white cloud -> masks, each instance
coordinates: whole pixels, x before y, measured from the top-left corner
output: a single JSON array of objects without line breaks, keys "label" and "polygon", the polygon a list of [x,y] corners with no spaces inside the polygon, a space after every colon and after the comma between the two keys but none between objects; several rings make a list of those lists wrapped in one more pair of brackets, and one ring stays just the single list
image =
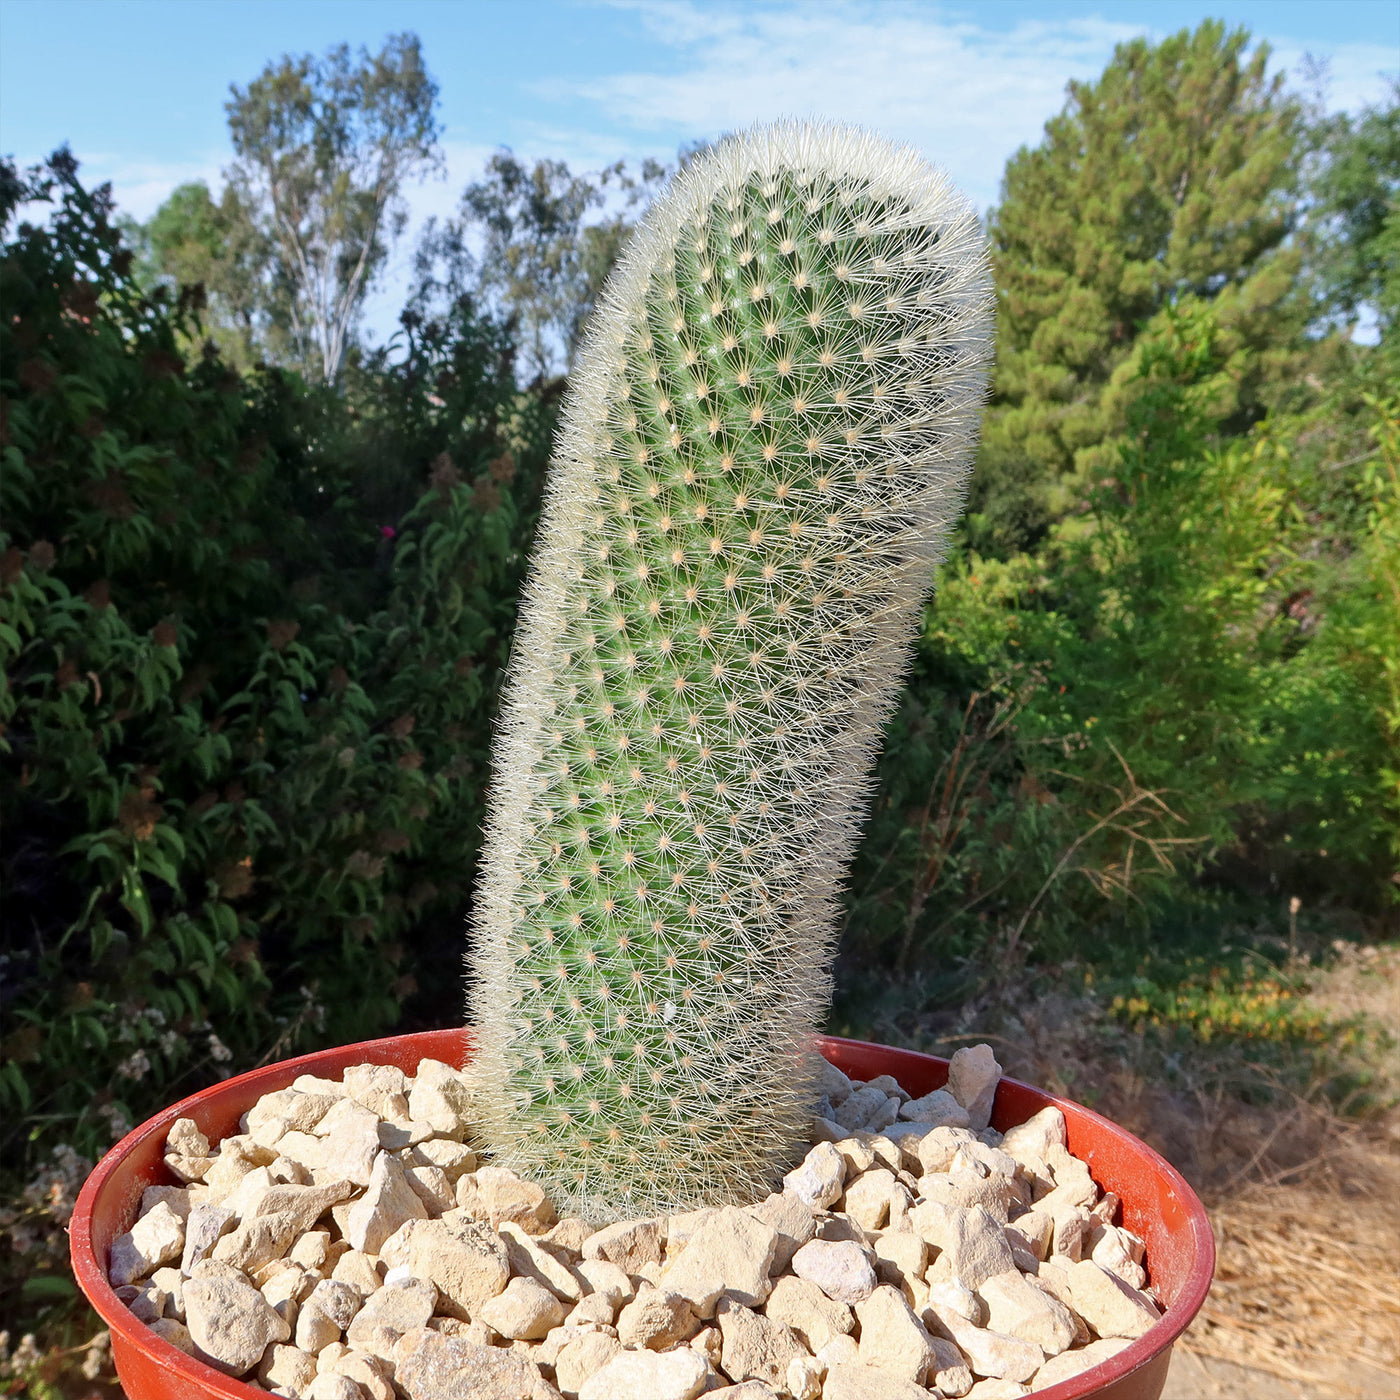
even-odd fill
[{"label": "white cloud", "polygon": [[635,7],[658,49],[654,68],[607,74],[575,85],[575,93],[634,130],[668,134],[675,141],[785,116],[827,117],[867,125],[914,144],[944,166],[981,207],[995,199],[1004,161],[1020,144],[1037,140],[1046,119],[1061,107],[1068,78],[1094,76],[1111,56],[1114,44],[1136,32],[1133,26],[1092,17],[1021,24],[1008,33],[993,33],[972,24],[945,20],[935,12],[905,6],[832,3],[756,9],[686,3],[671,5],[645,3]]},{"label": "white cloud", "polygon": [[[983,209],[995,200],[1005,160],[1022,144],[1038,142],[1045,121],[1062,107],[1068,80],[1095,78],[1112,56],[1115,44],[1145,32],[1143,27],[1093,15],[1020,23],[1008,31],[996,31],[914,6],[841,0],[773,7],[653,0],[620,0],[619,8],[634,9],[650,38],[654,62],[575,83],[571,92],[652,148],[663,145],[786,116],[828,117],[868,125],[915,145],[941,164]],[[1394,66],[1394,54],[1381,45],[1345,44],[1331,50],[1331,105],[1352,109],[1383,94],[1380,70]],[[1305,47],[1281,37],[1275,43],[1275,66],[1297,71]],[[551,82],[548,95],[557,98],[560,87]]]}]

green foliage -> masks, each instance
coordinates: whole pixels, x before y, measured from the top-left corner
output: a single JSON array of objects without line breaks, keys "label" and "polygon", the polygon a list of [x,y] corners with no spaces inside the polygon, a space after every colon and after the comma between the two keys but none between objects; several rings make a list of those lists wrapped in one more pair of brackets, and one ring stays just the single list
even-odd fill
[{"label": "green foliage", "polygon": [[1310,189],[1311,200],[1305,228],[1318,285],[1314,293],[1322,313],[1344,321],[1354,320],[1364,307],[1372,310],[1384,331],[1393,331],[1400,316],[1400,85],[1393,80],[1389,104],[1368,108],[1355,119],[1342,112],[1321,122],[1317,136],[1323,153]]},{"label": "green foliage", "polygon": [[235,188],[229,184],[216,204],[203,181],[178,186],[145,226],[133,225],[131,239],[140,252],[138,279],[152,288],[162,286],[177,296],[181,288],[202,288],[203,303],[199,308],[199,333],[213,341],[225,363],[245,372],[253,367],[265,351],[276,357],[279,337],[276,323],[262,299],[262,272],[269,254],[263,238]]},{"label": "green foliage", "polygon": [[1247,33],[1208,21],[1154,45],[1141,38],[1122,45],[1096,83],[1071,82],[1065,110],[1048,123],[1040,146],[1019,151],[1006,166],[1001,202],[989,218],[999,303],[997,367],[970,508],[970,538],[981,551],[1005,554],[1032,544],[1078,497],[1075,481],[1113,457],[1103,444],[1122,429],[1121,409],[1106,391],[1117,372],[1126,372],[1140,327],[1185,296],[1212,300],[1235,361],[1230,388],[1213,409],[1222,426],[1235,431],[1261,415],[1265,385],[1278,371],[1302,318],[1289,297],[1298,255],[1282,245],[1292,223],[1301,112],[1282,91],[1282,78],[1266,78],[1267,46],[1246,55]]},{"label": "green foliage", "polygon": [[66,154],[29,186],[6,170],[7,212],[20,195],[58,200],[49,228],[20,227],[0,265],[5,532],[0,544],[3,878],[10,937],[4,972],[8,1027],[0,1099],[7,1155],[61,1137],[89,1152],[105,1147],[115,1129],[219,1073],[314,1041],[359,1039],[392,1026],[415,987],[404,936],[460,911],[473,862],[497,672],[506,652],[547,427],[539,408],[516,394],[507,344],[459,305],[451,322],[412,325],[403,352],[349,401],[273,372],[245,381],[211,357],[186,367],[176,348],[189,323],[139,295],[104,194],[86,195]]},{"label": "green foliage", "polygon": [[[1375,911],[1384,905],[1397,822],[1395,680],[1400,668],[1394,406],[1364,392],[1351,428],[1339,404],[1218,444],[1213,408],[1229,366],[1213,310],[1199,304],[1167,315],[1135,347],[1116,465],[1088,482],[1089,513],[1063,523],[1037,554],[1000,560],[968,554],[945,567],[903,707],[890,734],[880,794],[852,893],[849,955],[857,961],[976,955],[990,943],[1003,957],[1028,937],[1045,957],[1082,950],[1091,929],[1122,925],[1123,898],[1179,897],[1191,869],[1261,896],[1284,890]],[[1319,447],[1319,421],[1341,430]]]},{"label": "green foliage", "polygon": [[828,1000],[831,924],[881,723],[893,702],[931,567],[959,505],[991,333],[981,232],[969,207],[922,160],[854,130],[791,124],[745,134],[695,162],[653,210],[616,275],[581,359],[560,442],[500,740],[473,955],[473,1082],[480,1132],[497,1161],[531,1174],[558,1201],[596,1218],[762,1196],[805,1142],[810,1113],[809,1042]]}]

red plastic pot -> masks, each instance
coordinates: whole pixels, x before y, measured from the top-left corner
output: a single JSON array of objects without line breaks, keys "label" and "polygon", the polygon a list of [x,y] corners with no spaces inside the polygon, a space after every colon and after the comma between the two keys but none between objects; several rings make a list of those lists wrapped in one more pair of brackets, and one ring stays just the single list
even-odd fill
[{"label": "red plastic pot", "polygon": [[[106,1267],[111,1240],[131,1227],[145,1186],[174,1181],[163,1164],[164,1139],[176,1118],[190,1117],[212,1141],[237,1131],[237,1119],[261,1096],[286,1086],[304,1072],[334,1078],[351,1064],[392,1063],[412,1075],[424,1057],[461,1065],[470,1052],[464,1031],[446,1030],[378,1040],[321,1052],[249,1072],[179,1102],[135,1129],[104,1157],[82,1188],[70,1226],[72,1263],[78,1284],[111,1330],[113,1356],[121,1383],[130,1400],[255,1400],[267,1392],[224,1376],[167,1344],[131,1315],[109,1285]],[[1214,1243],[1204,1208],[1183,1178],[1160,1156],[1124,1130],[1086,1108],[1005,1078],[997,1092],[992,1125],[1004,1130],[1050,1104],[1061,1108],[1067,1121],[1069,1150],[1086,1162],[1099,1186],[1120,1196],[1124,1223],[1146,1241],[1146,1262],[1158,1296],[1168,1305],[1162,1320],[1113,1359],[1037,1394],[1039,1400],[1157,1400],[1166,1380],[1171,1346],[1202,1306],[1214,1271]],[[853,1077],[867,1080],[888,1072],[910,1093],[919,1097],[945,1084],[949,1062],[935,1056],[826,1036],[819,1043],[822,1054]]]}]

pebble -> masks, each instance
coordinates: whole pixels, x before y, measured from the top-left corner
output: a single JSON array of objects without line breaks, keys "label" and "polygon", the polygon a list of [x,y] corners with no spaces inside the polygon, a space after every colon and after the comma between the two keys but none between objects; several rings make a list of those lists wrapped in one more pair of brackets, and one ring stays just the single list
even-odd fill
[{"label": "pebble", "polygon": [[789,1365],[805,1356],[805,1349],[792,1330],[783,1324],[725,1297],[720,1303],[717,1314],[722,1339],[721,1370],[734,1381],[758,1380],[776,1389],[785,1386]]},{"label": "pebble", "polygon": [[189,1279],[183,1289],[186,1311],[186,1327],[201,1359],[229,1376],[241,1376],[257,1364],[270,1343],[286,1342],[291,1331],[285,1320],[252,1285],[229,1278]]},{"label": "pebble", "polygon": [[563,1305],[553,1293],[532,1279],[525,1277],[512,1278],[503,1291],[483,1304],[476,1315],[501,1335],[512,1340],[542,1340],[551,1329],[562,1324],[566,1313]]},{"label": "pebble", "polygon": [[110,1246],[109,1276],[114,1286],[124,1286],[148,1275],[157,1268],[181,1257],[185,1236],[185,1225],[166,1200],[160,1200],[145,1214],[138,1219],[131,1230],[115,1238]]},{"label": "pebble", "polygon": [[705,1358],[691,1348],[684,1347],[664,1353],[645,1351],[622,1351],[587,1379],[578,1392],[579,1400],[693,1400],[702,1391],[710,1374],[710,1368]]},{"label": "pebble", "polygon": [[814,1284],[831,1300],[853,1305],[863,1301],[876,1289],[877,1281],[874,1269],[863,1248],[853,1240],[835,1241],[815,1239],[794,1253],[792,1264],[795,1275]]},{"label": "pebble", "polygon": [[736,1301],[754,1307],[762,1305],[771,1290],[770,1274],[777,1247],[777,1230],[746,1211],[727,1206],[715,1212],[690,1238],[673,1261],[669,1259],[659,1278],[662,1286],[686,1299],[700,1318],[713,1318],[719,1298],[725,1293]]},{"label": "pebble", "polygon": [[406,1220],[428,1219],[428,1210],[408,1182],[402,1163],[384,1152],[376,1158],[364,1194],[350,1207],[343,1233],[353,1249],[377,1255],[386,1240],[398,1230]]},{"label": "pebble", "polygon": [[819,1143],[808,1152],[802,1164],[783,1178],[784,1190],[790,1191],[815,1211],[834,1204],[840,1197],[844,1188],[845,1162],[835,1145],[830,1143]]},{"label": "pebble", "polygon": [[987,1046],[956,1054],[946,1088],[913,1100],[887,1075],[863,1085],[828,1065],[819,1069],[811,1149],[778,1190],[750,1207],[713,1207],[592,1228],[574,1216],[560,1221],[542,1189],[511,1171],[479,1160],[469,1146],[470,1092],[457,1070],[427,1061],[412,1078],[384,1065],[351,1067],[343,1084],[308,1075],[256,1103],[231,1137],[211,1145],[191,1119],[172,1126],[165,1153],[179,1182],[145,1188],[134,1227],[112,1244],[111,1276],[134,1315],[172,1344],[250,1382],[301,1400],[684,1400],[923,1400],[930,1395],[995,1400],[1037,1392],[1111,1356],[1158,1320],[1139,1239],[1116,1223],[1119,1203],[1068,1150],[1065,1117],[1052,1107],[1002,1134],[988,1127],[1001,1070]]},{"label": "pebble", "polygon": [[922,1125],[968,1128],[971,1121],[966,1110],[946,1089],[939,1089],[901,1106],[899,1116],[906,1121]]},{"label": "pebble", "polygon": [[980,1044],[957,1050],[950,1061],[947,1089],[952,1096],[967,1112],[971,1131],[979,1134],[989,1126],[996,1089],[1001,1077],[1002,1071],[990,1046]]}]

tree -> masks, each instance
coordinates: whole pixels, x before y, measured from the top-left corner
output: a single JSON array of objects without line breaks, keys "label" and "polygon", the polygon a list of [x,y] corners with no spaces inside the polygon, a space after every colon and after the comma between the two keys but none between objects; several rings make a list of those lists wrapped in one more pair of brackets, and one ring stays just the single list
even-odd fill
[{"label": "tree", "polygon": [[244,369],[275,345],[275,322],[284,320],[263,303],[262,286],[270,249],[254,223],[251,213],[232,186],[226,186],[217,203],[202,180],[178,186],[145,226],[134,226],[128,231],[144,254],[142,261],[145,281],[181,288],[203,288],[202,328],[229,363]]},{"label": "tree", "polygon": [[1341,113],[1320,123],[1320,161],[1311,183],[1306,232],[1317,282],[1316,294],[1322,316],[1353,323],[1364,308],[1376,315],[1384,336],[1400,321],[1400,82],[1393,81],[1388,103],[1367,108],[1357,119]]},{"label": "tree", "polygon": [[1064,486],[1097,462],[1101,445],[1121,422],[1121,408],[1105,390],[1130,357],[1137,333],[1162,310],[1192,298],[1216,304],[1216,322],[1239,356],[1234,398],[1218,410],[1236,428],[1258,417],[1261,379],[1298,318],[1290,295],[1298,253],[1283,246],[1294,222],[1301,108],[1266,71],[1268,47],[1247,51],[1248,33],[1209,21],[1154,46],[1141,38],[1120,46],[1097,83],[1071,82],[1064,111],[1047,123],[1040,146],[1022,149],[1010,160],[990,226],[1000,302],[996,374],[973,498],[972,535],[979,546],[1004,552],[1029,543],[1082,492]]},{"label": "tree", "polygon": [[[506,148],[491,157],[483,180],[468,186],[462,197],[460,221],[443,232],[460,246],[467,229],[475,225],[485,233],[485,246],[477,272],[477,288],[487,301],[516,318],[531,368],[541,378],[571,365],[590,311],[633,226],[631,211],[648,201],[671,170],[648,158],[635,178],[620,160],[597,176],[573,175],[565,161],[540,160],[530,170]],[[612,188],[624,197],[623,207],[601,221],[584,225],[585,214],[604,205]]]},{"label": "tree", "polygon": [[437,86],[424,68],[418,37],[405,33],[391,37],[376,57],[362,48],[355,63],[346,44],[331,49],[324,58],[285,56],[242,90],[235,85],[226,108],[237,161],[227,174],[236,198],[250,211],[252,224],[271,250],[259,295],[276,317],[283,317],[300,361],[327,382],[335,381],[366,293],[408,216],[401,192],[406,178],[440,167]]}]

